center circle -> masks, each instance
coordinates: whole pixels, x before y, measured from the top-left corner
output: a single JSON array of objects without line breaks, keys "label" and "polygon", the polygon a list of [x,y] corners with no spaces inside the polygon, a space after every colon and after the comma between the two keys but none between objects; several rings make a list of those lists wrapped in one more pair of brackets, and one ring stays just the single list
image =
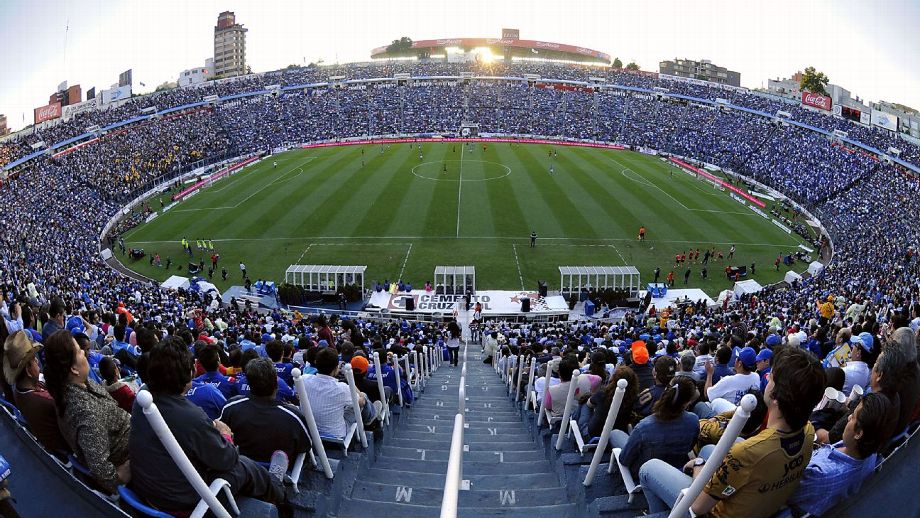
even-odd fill
[{"label": "center circle", "polygon": [[[495,162],[471,159],[467,160],[450,159],[448,160],[424,162],[413,167],[411,171],[414,176],[427,180],[457,182],[478,182],[496,180],[511,175],[511,170],[508,166]],[[464,166],[468,164],[489,164],[485,167],[470,170],[464,167],[461,180],[461,161]]]}]

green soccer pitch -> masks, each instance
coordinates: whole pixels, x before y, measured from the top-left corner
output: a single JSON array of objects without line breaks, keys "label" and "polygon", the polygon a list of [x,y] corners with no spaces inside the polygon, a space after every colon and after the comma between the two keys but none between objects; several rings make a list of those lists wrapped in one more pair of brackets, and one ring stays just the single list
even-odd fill
[{"label": "green soccer pitch", "polygon": [[[635,265],[641,272],[643,285],[652,281],[655,267],[661,267],[661,282],[674,269],[676,288],[682,288],[688,263],[675,269],[673,256],[691,249],[715,248],[725,253],[725,260],[708,265],[709,280],[701,279],[701,264],[691,264],[689,287],[699,287],[712,296],[733,285],[722,272],[727,264],[756,266],[756,275],[747,275],[764,285],[781,280],[787,268],[776,271],[773,264],[778,254],[793,252],[802,239],[788,234],[708,183],[694,178],[654,156],[607,149],[509,143],[428,143],[421,146],[402,143],[388,146],[366,145],[295,150],[273,156],[219,181],[123,236],[127,247],[143,248],[149,256],[135,262],[117,253],[123,264],[146,276],[163,281],[170,275],[184,275],[189,259],[179,245],[183,236],[193,242],[194,261],[204,258],[207,267],[209,254],[195,250],[196,239],[211,239],[221,259],[212,281],[221,289],[242,283],[239,262],[243,260],[254,283],[259,278],[283,283],[285,269],[292,264],[367,265],[366,282],[402,279],[420,288],[431,279],[436,265],[474,265],[479,289],[535,289],[538,280],[546,280],[551,290],[558,289],[558,266]],[[172,257],[170,271],[150,265],[148,257],[159,252],[163,266]],[[638,227],[646,226],[646,240],[637,241]],[[228,268],[228,281],[220,280],[220,266]],[[727,261],[730,245],[737,246],[733,261]],[[530,232],[539,234],[534,248],[530,248]]]}]

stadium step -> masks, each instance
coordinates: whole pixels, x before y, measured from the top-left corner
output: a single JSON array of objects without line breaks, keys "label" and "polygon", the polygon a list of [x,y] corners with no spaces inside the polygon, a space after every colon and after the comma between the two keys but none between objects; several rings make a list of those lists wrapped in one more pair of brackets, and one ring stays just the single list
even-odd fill
[{"label": "stadium step", "polygon": [[[464,442],[468,449],[464,454],[463,478],[470,483],[469,490],[460,491],[458,516],[525,516],[529,518],[547,516],[558,518],[577,515],[578,506],[547,458],[542,444],[534,440],[531,423],[523,418],[509,396],[507,387],[488,365],[483,364],[470,353],[467,365]],[[340,502],[338,516],[391,511],[401,516],[437,516],[440,512],[455,416],[458,409],[459,369],[444,366],[432,375],[423,393],[402,418],[392,433],[385,438],[374,461],[358,475],[356,481]]]}]

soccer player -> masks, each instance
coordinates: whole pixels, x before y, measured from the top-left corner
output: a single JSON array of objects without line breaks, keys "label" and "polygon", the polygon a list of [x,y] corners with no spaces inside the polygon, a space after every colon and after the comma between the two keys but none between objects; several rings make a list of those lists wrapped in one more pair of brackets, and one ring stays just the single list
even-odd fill
[{"label": "soccer player", "polygon": [[638,235],[638,240],[644,240],[646,232],[646,228],[644,226],[640,226],[639,232]]},{"label": "soccer player", "polygon": [[555,173],[554,169],[554,165],[551,165],[549,171],[550,175],[554,175]]},{"label": "soccer player", "polygon": [[537,237],[537,233],[533,230],[530,236],[530,246],[531,248],[535,248],[535,244]]},{"label": "soccer player", "polygon": [[732,244],[729,251],[728,258],[731,261],[735,252],[736,248],[734,244]]},{"label": "soccer player", "polygon": [[273,168],[276,168],[277,166],[277,161],[274,161],[273,164]]}]

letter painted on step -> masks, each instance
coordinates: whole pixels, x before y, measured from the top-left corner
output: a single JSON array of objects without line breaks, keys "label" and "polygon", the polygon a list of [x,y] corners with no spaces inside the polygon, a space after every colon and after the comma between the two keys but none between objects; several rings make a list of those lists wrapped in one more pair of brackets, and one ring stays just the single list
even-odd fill
[{"label": "letter painted on step", "polygon": [[396,490],[396,503],[403,501],[406,503],[411,503],[412,489],[413,488],[405,486],[398,486]]},{"label": "letter painted on step", "polygon": [[442,401],[436,401],[436,407],[442,407],[444,406],[444,402]]},{"label": "letter painted on step", "polygon": [[420,460],[425,461],[426,459],[426,450],[422,449],[416,449],[417,452],[420,453],[421,458],[420,459]]},{"label": "letter painted on step", "polygon": [[497,428],[487,428],[487,429],[490,433],[490,435],[497,435]]},{"label": "letter painted on step", "polygon": [[436,433],[436,427],[434,426],[425,425],[428,430],[428,432],[433,434]]},{"label": "letter painted on step", "polygon": [[503,458],[504,452],[500,451],[496,452],[492,452],[495,454],[499,456],[499,462],[502,463],[504,462],[504,456]]},{"label": "letter painted on step", "polygon": [[499,494],[500,500],[502,506],[511,505],[516,505],[516,495],[514,490],[499,490]]}]

